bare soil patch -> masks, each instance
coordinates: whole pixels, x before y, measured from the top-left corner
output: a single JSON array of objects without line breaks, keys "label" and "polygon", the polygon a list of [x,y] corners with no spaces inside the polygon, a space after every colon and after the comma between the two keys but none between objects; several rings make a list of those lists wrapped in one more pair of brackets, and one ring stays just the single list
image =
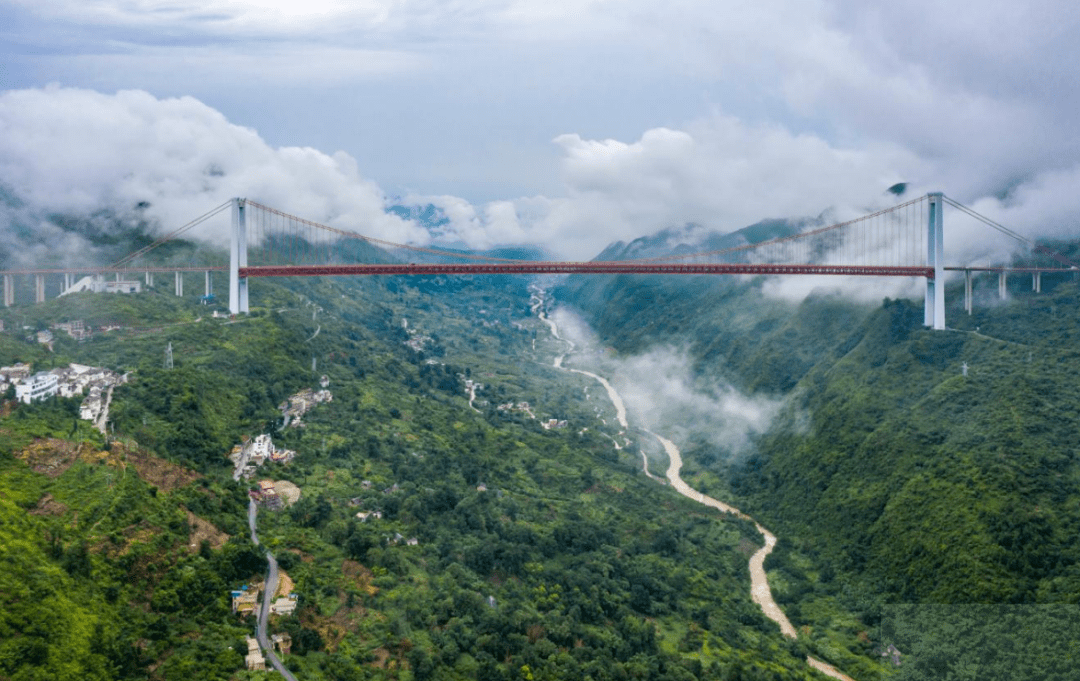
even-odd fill
[{"label": "bare soil patch", "polygon": [[63,515],[67,510],[67,506],[55,500],[51,493],[46,493],[39,501],[36,507],[28,512],[32,515],[37,515],[41,516],[50,515]]},{"label": "bare soil patch", "polygon": [[377,668],[385,668],[391,652],[382,646],[371,651],[373,658],[371,665]]},{"label": "bare soil patch", "polygon": [[274,599],[287,596],[295,590],[295,586],[293,581],[286,572],[279,570],[279,579],[276,593]]},{"label": "bare soil patch", "polygon": [[[126,527],[117,535],[101,537],[92,545],[92,549],[114,558],[126,555],[133,549],[136,544],[148,544],[161,534],[162,529],[144,520],[139,523]],[[143,555],[130,569],[129,576],[142,578],[148,575],[150,565],[161,559],[161,555]]]},{"label": "bare soil patch", "polygon": [[[187,485],[201,477],[198,473],[153,455],[147,451],[137,447],[123,446],[122,450],[128,463],[132,465],[143,480],[157,487],[162,491],[169,492]],[[117,442],[112,448],[117,448]]]},{"label": "bare soil patch", "polygon": [[338,597],[341,604],[333,615],[329,616],[316,615],[312,610],[305,610],[301,616],[301,624],[318,632],[323,641],[327,652],[334,653],[349,631],[355,630],[358,620],[366,613],[361,605],[356,605],[352,608],[344,607],[345,595],[340,591]]},{"label": "bare soil patch", "polygon": [[282,480],[274,481],[274,490],[284,501],[288,505],[293,505],[300,499],[301,491],[299,487],[290,481]]},{"label": "bare soil patch", "polygon": [[378,593],[378,588],[370,584],[373,577],[372,572],[360,563],[350,560],[343,560],[342,571],[345,577],[357,584],[361,591],[370,596]]},{"label": "bare soil patch", "polygon": [[58,477],[68,470],[81,458],[92,460],[98,452],[88,443],[76,443],[55,438],[46,438],[36,440],[20,452],[16,453],[16,457],[25,462],[32,470],[52,478]]},{"label": "bare soil patch", "polygon": [[213,549],[220,549],[231,537],[209,522],[199,517],[185,508],[188,523],[191,528],[188,550],[193,553],[198,551],[202,541],[207,540]]}]

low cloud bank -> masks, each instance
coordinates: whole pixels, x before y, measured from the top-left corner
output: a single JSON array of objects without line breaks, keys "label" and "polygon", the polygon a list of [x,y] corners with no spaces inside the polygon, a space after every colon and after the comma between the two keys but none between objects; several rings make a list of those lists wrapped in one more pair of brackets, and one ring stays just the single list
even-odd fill
[{"label": "low cloud bank", "polygon": [[672,347],[658,347],[637,356],[613,357],[600,351],[597,335],[577,313],[560,306],[550,316],[558,326],[562,337],[574,344],[581,354],[577,363],[597,367],[596,372],[608,378],[620,394],[629,413],[631,426],[643,426],[677,442],[686,442],[688,438],[702,439],[729,459],[748,453],[754,437],[766,432],[784,404],[784,400],[746,395],[718,377],[695,376],[692,360],[686,352]]},{"label": "low cloud bank", "polygon": [[[711,232],[729,232],[768,217],[826,216],[827,220],[844,220],[887,207],[899,200],[884,189],[909,177],[936,175],[920,157],[899,145],[878,143],[843,149],[813,134],[797,134],[775,124],[751,124],[718,112],[680,129],[654,128],[633,142],[562,134],[552,141],[562,152],[563,195],[508,198],[478,205],[456,195],[390,197],[344,152],[327,153],[308,147],[271,147],[254,130],[230,123],[223,114],[190,97],[160,99],[135,89],[111,94],[56,86],[0,93],[0,237],[8,246],[7,261],[32,265],[45,248],[86,255],[85,243],[62,220],[72,218],[95,222],[98,231],[146,223],[155,234],[170,231],[234,196],[243,196],[318,222],[399,243],[463,245],[477,249],[501,245],[540,245],[556,258],[587,261],[615,240],[627,241],[668,227],[693,240]],[[995,197],[954,197],[1027,236],[1071,237],[1080,218],[1080,168],[1065,168],[1035,174]],[[946,214],[946,249],[951,264],[1003,262],[1016,244],[954,210]],[[832,278],[775,281],[765,291],[783,298],[798,298],[817,287],[873,298],[919,295],[918,282],[903,280],[874,281]],[[395,204],[436,207],[440,223],[426,225],[386,211]],[[226,215],[197,228],[196,236],[222,245],[229,229]],[[911,184],[906,197],[941,187]]]},{"label": "low cloud bank", "polygon": [[[222,114],[192,98],[158,99],[142,91],[122,91],[111,96],[88,90],[51,87],[39,90],[8,91],[0,95],[0,190],[5,196],[6,219],[0,222],[0,238],[29,248],[58,236],[56,223],[66,218],[89,220],[109,217],[117,230],[134,221],[145,221],[161,232],[171,231],[235,196],[245,197],[317,221],[344,228],[360,228],[367,235],[404,242],[423,243],[430,238],[425,230],[386,212],[387,201],[376,183],[361,176],[355,160],[344,153],[327,154],[311,148],[269,146],[254,130],[231,124]],[[228,236],[228,214],[197,227],[193,235],[222,245]],[[68,231],[63,239],[45,243],[78,254],[81,245],[76,235]],[[11,248],[13,256],[26,249]]]}]

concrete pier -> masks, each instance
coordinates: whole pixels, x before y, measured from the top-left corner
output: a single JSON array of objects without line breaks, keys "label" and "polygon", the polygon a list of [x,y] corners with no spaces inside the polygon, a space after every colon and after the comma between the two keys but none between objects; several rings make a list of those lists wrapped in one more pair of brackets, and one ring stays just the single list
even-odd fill
[{"label": "concrete pier", "polygon": [[973,311],[973,295],[972,270],[964,270],[965,290],[965,296],[964,303],[966,312],[971,315]]}]

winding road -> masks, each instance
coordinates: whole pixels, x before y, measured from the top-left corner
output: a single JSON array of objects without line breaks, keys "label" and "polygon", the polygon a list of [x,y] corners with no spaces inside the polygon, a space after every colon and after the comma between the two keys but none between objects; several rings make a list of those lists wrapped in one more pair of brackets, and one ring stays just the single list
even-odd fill
[{"label": "winding road", "polygon": [[[269,608],[276,592],[278,577],[278,563],[273,555],[267,550],[266,554],[268,561],[268,572],[261,605],[257,618],[256,638],[266,657],[277,671],[286,679],[290,681],[297,681],[296,677],[286,668],[274,652],[266,632],[269,615]],[[254,500],[249,500],[248,518],[252,541],[256,546],[260,545],[256,530],[257,506]]]},{"label": "winding road", "polygon": [[[681,494],[702,504],[753,522],[764,540],[764,546],[754,553],[749,560],[749,569],[751,576],[751,597],[767,618],[777,623],[783,635],[793,639],[798,637],[797,631],[773,598],[763,562],[776,546],[777,538],[759,523],[738,509],[706,495],[692,488],[681,479],[680,472],[682,465],[681,452],[670,440],[650,431],[646,431],[660,443],[670,460],[666,475],[668,482]],[[628,428],[627,414],[623,399],[607,379],[590,372],[563,366],[564,358],[574,350],[574,343],[560,336],[557,325],[543,311],[543,295],[534,297],[532,309],[539,319],[548,326],[555,338],[567,345],[567,351],[554,359],[554,367],[591,377],[602,384],[616,410],[616,418],[624,431]],[[807,656],[807,664],[830,677],[845,681],[856,681],[832,666],[811,656]],[[651,479],[661,480],[649,472],[647,457],[642,453],[644,473]]]}]

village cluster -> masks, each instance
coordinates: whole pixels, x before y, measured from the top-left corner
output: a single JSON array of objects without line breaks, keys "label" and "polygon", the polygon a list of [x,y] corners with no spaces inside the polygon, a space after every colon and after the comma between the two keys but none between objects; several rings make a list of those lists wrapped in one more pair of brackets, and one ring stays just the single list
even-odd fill
[{"label": "village cluster", "polygon": [[[275,447],[269,434],[261,434],[234,447],[229,456],[234,465],[233,479],[238,480],[242,477],[250,480],[258,467],[268,461],[280,463],[287,463],[295,457],[296,451]],[[329,379],[324,374],[319,382],[323,390],[316,391],[305,389],[292,396],[279,407],[283,415],[285,427],[305,427],[302,418],[305,413],[318,404],[332,401],[332,395],[328,389]]]},{"label": "village cluster", "polygon": [[[520,412],[528,414],[533,419],[538,419],[529,403],[524,401],[516,403],[511,401],[504,404],[497,405],[497,410],[501,412]],[[569,423],[565,420],[551,418],[540,421],[540,425],[546,430],[558,428],[565,428]]]},{"label": "village cluster", "polygon": [[[231,592],[233,613],[245,616],[256,613],[259,607],[259,596],[265,586],[261,583],[254,585],[244,585],[239,589]],[[245,659],[247,670],[266,670],[265,660],[256,638],[252,637],[246,637],[247,652]],[[269,614],[274,615],[290,616],[295,612],[299,598],[294,592],[275,599],[269,604]],[[287,633],[278,633],[271,636],[273,646],[283,655],[288,655],[291,650],[291,636]]]},{"label": "village cluster", "polygon": [[242,477],[249,480],[254,474],[257,468],[261,466],[268,460],[272,462],[287,463],[295,457],[296,451],[275,447],[269,434],[261,434],[233,447],[229,457],[234,465],[233,479],[238,480]]},{"label": "village cluster", "polygon": [[324,375],[321,380],[322,390],[316,391],[306,389],[290,397],[286,402],[279,406],[284,418],[284,427],[304,427],[302,416],[309,410],[319,404],[332,401],[333,397],[330,391],[326,389],[330,380]]},{"label": "village cluster", "polygon": [[16,399],[26,404],[59,395],[64,398],[85,396],[80,408],[80,418],[97,422],[106,406],[108,389],[127,381],[128,374],[122,375],[108,369],[72,363],[68,366],[34,373],[31,366],[23,363],[17,363],[12,366],[0,367],[0,393],[6,393],[13,385]]},{"label": "village cluster", "polygon": [[[83,320],[71,320],[71,321],[52,324],[49,329],[41,330],[34,330],[33,327],[24,326],[22,331],[27,332],[26,341],[35,342],[47,345],[51,348],[57,333],[65,333],[76,341],[85,341],[90,339],[95,332],[102,333],[123,329],[119,324],[106,324],[100,325],[96,328],[85,324]],[[4,322],[0,319],[0,332],[5,331]]]}]

